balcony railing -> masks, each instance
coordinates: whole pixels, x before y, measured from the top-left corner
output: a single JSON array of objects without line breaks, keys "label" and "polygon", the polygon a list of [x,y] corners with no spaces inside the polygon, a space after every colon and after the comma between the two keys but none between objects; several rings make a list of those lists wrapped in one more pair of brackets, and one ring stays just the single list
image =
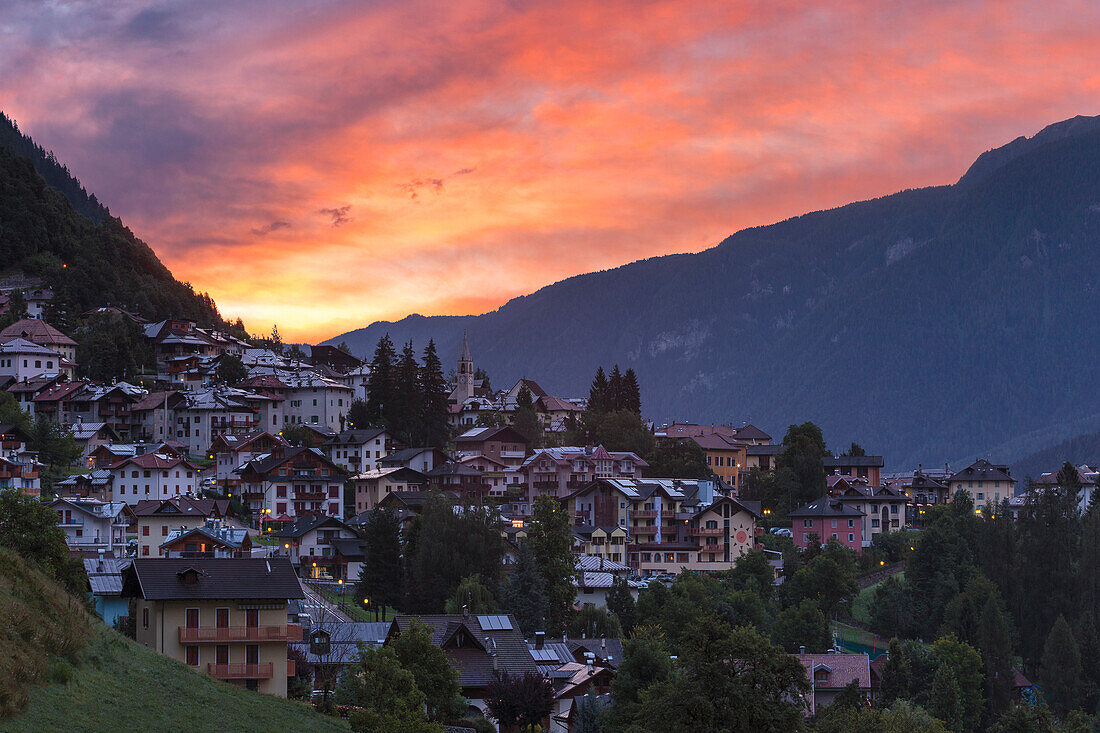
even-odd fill
[{"label": "balcony railing", "polygon": [[653,526],[641,526],[629,528],[629,532],[638,535],[656,535],[660,528],[655,525]]},{"label": "balcony railing", "polygon": [[179,644],[205,643],[250,642],[285,641],[297,642],[302,640],[302,630],[300,625],[296,624],[264,626],[193,627],[179,627]]},{"label": "balcony railing", "polygon": [[642,510],[630,510],[630,515],[632,518],[647,519],[657,518],[658,514],[657,510],[648,510],[644,509]]},{"label": "balcony railing", "polygon": [[293,498],[296,500],[301,500],[306,501],[311,500],[315,501],[325,499],[325,494],[324,490],[295,490]]},{"label": "balcony railing", "polygon": [[702,545],[698,548],[698,552],[706,554],[713,553],[717,555],[724,555],[725,550],[725,546],[721,544],[715,545]]},{"label": "balcony railing", "polygon": [[501,458],[515,459],[516,458],[525,458],[525,452],[521,451],[506,451],[502,450],[499,454]]},{"label": "balcony railing", "polygon": [[715,528],[689,527],[687,533],[689,536],[702,537],[723,537],[726,531],[722,528]]},{"label": "balcony railing", "polygon": [[537,490],[556,490],[559,486],[559,482],[555,480],[556,481],[533,481],[533,487]]},{"label": "balcony railing", "polygon": [[258,664],[208,664],[208,673],[213,677],[224,680],[239,679],[269,679],[273,677],[273,664],[269,662]]}]

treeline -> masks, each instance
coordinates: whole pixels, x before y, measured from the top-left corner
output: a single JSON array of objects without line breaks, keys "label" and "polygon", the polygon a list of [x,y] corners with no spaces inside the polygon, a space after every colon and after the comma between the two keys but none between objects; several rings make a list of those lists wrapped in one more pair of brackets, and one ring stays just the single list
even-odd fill
[{"label": "treeline", "polygon": [[[1041,700],[1059,721],[1072,721],[1078,713],[1095,714],[1100,690],[1100,638],[1096,635],[1100,614],[1100,508],[1095,503],[1083,514],[1077,510],[1077,472],[1068,464],[1060,474],[1061,488],[1028,491],[1028,501],[1015,521],[1007,504],[987,505],[976,512],[968,492],[960,492],[950,504],[931,508],[926,526],[907,561],[904,580],[893,578],[878,586],[871,608],[872,627],[880,634],[905,639],[951,638],[971,646],[978,656],[977,682],[972,677],[952,681],[977,699],[968,703],[956,730],[976,731],[1011,713],[1013,668],[1019,668],[1042,688]],[[928,688],[918,647],[902,643],[903,688]]]},{"label": "treeline", "polygon": [[388,334],[379,340],[373,356],[367,388],[367,402],[356,406],[348,415],[349,427],[386,427],[397,440],[411,446],[445,447],[449,437],[448,412],[449,390],[436,349],[434,341],[430,340],[424,350],[422,364],[418,360],[410,340],[398,356]]},{"label": "treeline", "polygon": [[172,317],[190,319],[203,326],[226,326],[210,296],[176,280],[151,249],[89,195],[58,161],[19,133],[10,119],[0,115],[0,259],[5,273],[18,272],[40,278],[55,294],[46,315],[49,322],[68,334],[78,325],[77,316],[89,309],[109,305],[121,307],[155,321]]}]

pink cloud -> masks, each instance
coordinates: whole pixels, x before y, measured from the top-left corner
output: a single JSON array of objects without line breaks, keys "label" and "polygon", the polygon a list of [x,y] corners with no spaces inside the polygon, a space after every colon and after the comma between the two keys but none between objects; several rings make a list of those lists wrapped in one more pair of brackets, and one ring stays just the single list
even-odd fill
[{"label": "pink cloud", "polygon": [[275,321],[289,338],[320,338],[381,318],[487,309],[559,278],[648,256],[706,248],[737,229],[904,188],[952,182],[981,151],[1075,114],[1095,113],[1100,76],[1100,10],[1089,2],[836,3],[547,2],[495,3],[224,3],[208,0],[180,10],[139,2],[105,5],[19,3],[0,11],[0,94],[6,110],[154,247],[177,276],[210,291],[224,311],[267,329]]}]

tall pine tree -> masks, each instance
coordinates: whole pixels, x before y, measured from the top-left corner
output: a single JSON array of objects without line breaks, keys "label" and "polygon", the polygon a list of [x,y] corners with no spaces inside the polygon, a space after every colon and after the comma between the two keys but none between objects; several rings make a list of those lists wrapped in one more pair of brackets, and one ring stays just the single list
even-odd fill
[{"label": "tall pine tree", "polygon": [[640,387],[635,373],[633,369],[628,368],[623,377],[623,402],[622,409],[628,410],[636,414],[641,414],[641,404]]},{"label": "tall pine tree", "polygon": [[618,365],[619,364],[615,364],[609,377],[608,382],[608,396],[609,394],[607,409],[609,411],[615,411],[624,409],[624,389],[623,378]]},{"label": "tall pine tree", "polygon": [[400,541],[400,522],[394,513],[375,507],[369,515],[362,531],[365,548],[365,559],[355,590],[356,602],[362,604],[368,609],[375,608],[384,613],[385,607],[395,607],[403,597],[403,572]]},{"label": "tall pine tree", "polygon": [[448,438],[448,390],[441,363],[433,340],[429,340],[428,344],[424,351],[423,364],[420,370],[421,410],[420,422],[423,433],[424,444],[431,447],[444,448]]},{"label": "tall pine tree", "polygon": [[524,636],[529,638],[537,631],[545,631],[545,610],[546,603],[545,582],[540,572],[534,555],[528,543],[524,542],[520,546],[516,564],[501,590],[501,599],[504,607],[514,615]]},{"label": "tall pine tree", "polygon": [[546,629],[551,636],[563,633],[572,613],[576,590],[573,581],[575,574],[575,562],[572,552],[571,521],[565,508],[556,498],[546,495],[536,497],[528,541],[544,580],[546,596]]},{"label": "tall pine tree", "polygon": [[977,633],[979,646],[985,668],[987,698],[991,712],[995,715],[999,715],[1007,709],[1011,701],[1014,678],[1012,667],[1012,649],[1005,617],[995,598],[991,595],[988,599],[982,612]]},{"label": "tall pine tree", "polygon": [[607,378],[601,365],[597,370],[591,386],[587,407],[588,410],[594,412],[603,412],[609,410],[609,386]]},{"label": "tall pine tree", "polygon": [[1040,673],[1044,688],[1052,708],[1058,713],[1063,714],[1080,706],[1082,669],[1080,652],[1072,631],[1064,616],[1060,614],[1046,639],[1043,652]]},{"label": "tall pine tree", "polygon": [[[394,372],[396,356],[393,344],[387,333],[378,341],[370,367],[370,373],[367,385],[367,417],[371,427],[389,427],[386,420],[387,410],[390,409],[394,394]],[[368,425],[356,426],[359,427],[368,427]]]},{"label": "tall pine tree", "polygon": [[424,434],[421,423],[421,395],[420,368],[410,340],[404,347],[397,363],[394,396],[391,402],[392,409],[388,411],[387,425],[400,441],[410,445],[422,445]]}]

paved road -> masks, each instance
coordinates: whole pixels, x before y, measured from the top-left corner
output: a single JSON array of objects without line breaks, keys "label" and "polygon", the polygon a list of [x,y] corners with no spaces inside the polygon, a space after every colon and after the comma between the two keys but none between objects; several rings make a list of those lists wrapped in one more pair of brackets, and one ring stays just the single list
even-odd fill
[{"label": "paved road", "polygon": [[314,623],[320,623],[337,621],[349,623],[352,619],[316,593],[307,584],[300,580],[305,597],[301,602],[302,609],[309,614]]}]

